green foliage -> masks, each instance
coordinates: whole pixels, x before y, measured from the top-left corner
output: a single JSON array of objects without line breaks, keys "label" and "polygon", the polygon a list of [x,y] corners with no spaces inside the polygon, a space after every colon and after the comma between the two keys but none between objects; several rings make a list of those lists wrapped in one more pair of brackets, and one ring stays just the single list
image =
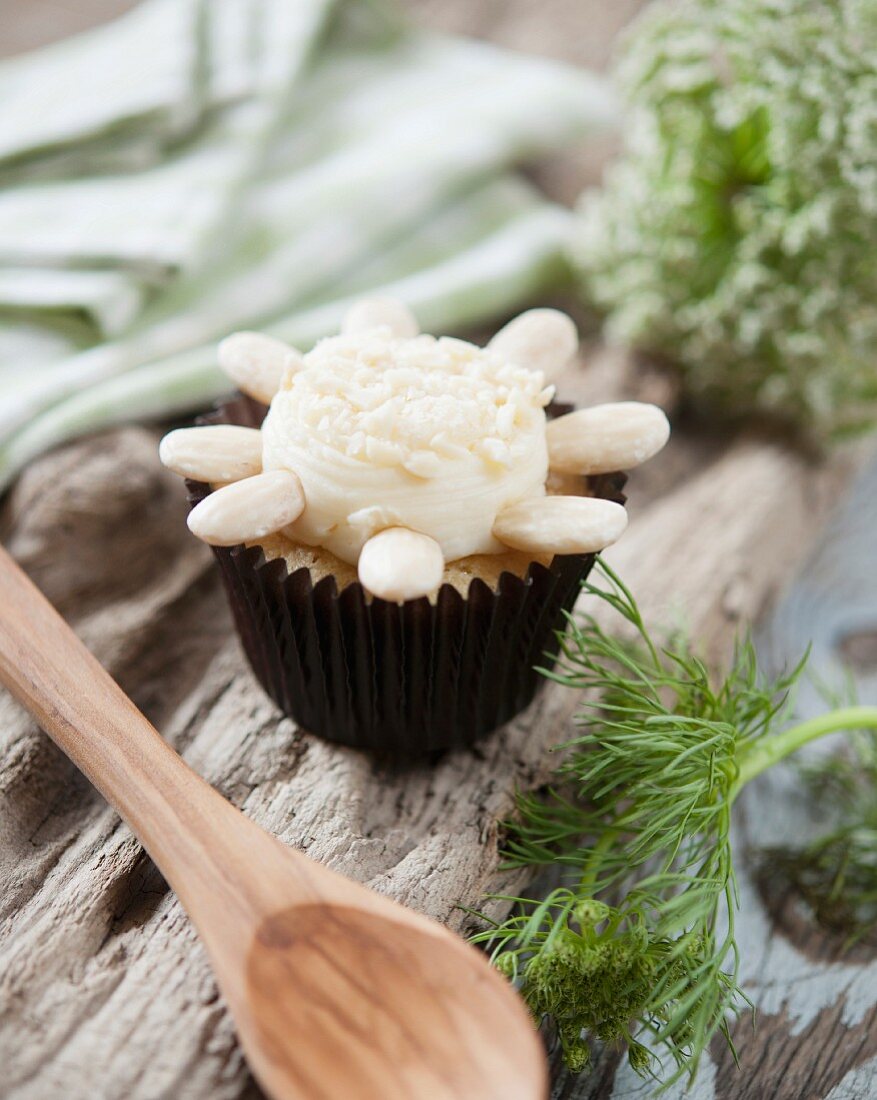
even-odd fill
[{"label": "green foliage", "polygon": [[[738,645],[728,674],[718,684],[682,636],[659,646],[647,631],[631,593],[614,573],[601,563],[605,587],[587,583],[586,590],[620,615],[621,636],[605,629],[594,615],[571,621],[553,679],[582,692],[578,737],[563,748],[555,789],[544,794],[520,796],[518,820],[510,824],[506,852],[510,866],[553,866],[567,881],[543,900],[515,898],[512,916],[480,933],[475,940],[488,944],[497,966],[517,981],[535,1016],[554,1021],[570,1069],[581,1069],[588,1063],[588,1038],[626,1043],[631,1064],[641,1073],[655,1072],[655,1047],[663,1047],[677,1066],[670,1080],[696,1072],[700,1057],[717,1031],[729,1040],[728,1017],[747,1002],[737,983],[739,955],[733,927],[737,905],[730,835],[731,808],[743,784],[805,743],[833,729],[877,724],[877,708],[851,708],[777,732],[789,713],[789,693],[804,664],[769,685],[761,682],[750,642]],[[877,889],[877,856],[872,845],[852,854],[846,872]]]},{"label": "green foliage", "polygon": [[650,7],[629,35],[617,75],[631,108],[623,156],[608,172],[602,193],[585,195],[574,251],[587,295],[608,313],[607,332],[622,342],[661,355],[679,367],[688,393],[727,415],[767,410],[819,435],[858,430],[873,423],[877,409],[874,348],[877,343],[877,0],[683,0]]},{"label": "green foliage", "polygon": [[492,944],[494,963],[509,977],[520,980],[521,992],[537,1020],[548,1016],[556,1028],[566,1064],[573,1073],[583,1071],[590,1063],[589,1038],[626,1043],[630,1063],[638,1073],[651,1073],[655,1054],[636,1037],[644,1032],[666,1045],[680,1070],[697,1068],[690,1061],[700,1053],[697,1021],[706,1012],[725,1011],[742,998],[732,977],[722,972],[714,973],[707,946],[695,935],[661,935],[647,905],[629,898],[618,908],[593,899],[588,888],[554,890],[541,904],[515,898],[520,912],[474,939]]}]

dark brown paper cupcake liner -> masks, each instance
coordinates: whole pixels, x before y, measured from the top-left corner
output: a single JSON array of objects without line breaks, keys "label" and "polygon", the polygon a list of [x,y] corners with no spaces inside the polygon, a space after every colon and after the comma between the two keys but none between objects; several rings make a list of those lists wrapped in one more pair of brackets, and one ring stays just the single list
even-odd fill
[{"label": "dark brown paper cupcake liner", "polygon": [[[595,555],[555,556],[549,567],[533,562],[523,578],[503,572],[494,591],[479,578],[472,581],[465,598],[449,584],[442,585],[434,603],[425,598],[398,604],[367,596],[361,585],[353,582],[339,592],[333,576],[314,584],[307,567],[290,574],[283,559],[267,561],[260,547],[213,548],[246,654],[261,685],[278,706],[306,730],[335,742],[410,757],[472,743],[514,717],[531,702],[543,678],[535,668],[552,666],[558,649],[557,634],[595,560]],[[260,427],[266,409],[255,401],[239,395],[199,421]],[[624,474],[612,474],[590,479],[593,494],[623,503]],[[188,482],[190,508],[212,491],[204,483]]]}]

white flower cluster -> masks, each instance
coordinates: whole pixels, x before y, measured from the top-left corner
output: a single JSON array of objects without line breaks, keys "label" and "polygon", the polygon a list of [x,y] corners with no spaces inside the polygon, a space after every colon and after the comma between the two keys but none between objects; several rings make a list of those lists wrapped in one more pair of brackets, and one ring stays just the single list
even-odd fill
[{"label": "white flower cluster", "polygon": [[608,333],[617,340],[662,355],[680,366],[689,393],[730,414],[767,410],[820,434],[862,428],[877,416],[877,0],[687,0],[649,10],[632,31],[618,76],[633,108],[625,153],[608,174],[602,193],[585,195],[574,251],[588,295],[608,312]]}]

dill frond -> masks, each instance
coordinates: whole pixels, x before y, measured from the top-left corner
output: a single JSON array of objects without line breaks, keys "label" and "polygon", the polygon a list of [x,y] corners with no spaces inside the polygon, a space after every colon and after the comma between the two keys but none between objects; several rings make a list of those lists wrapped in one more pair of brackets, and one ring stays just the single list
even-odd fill
[{"label": "dill frond", "polygon": [[[697,1071],[700,1058],[718,1031],[730,1042],[729,1018],[749,1004],[738,984],[739,952],[733,929],[738,902],[730,837],[731,809],[743,784],[806,742],[834,729],[877,724],[877,708],[851,708],[774,733],[789,718],[790,693],[805,663],[768,684],[760,677],[753,645],[748,639],[737,644],[729,670],[718,683],[682,635],[659,645],[648,632],[632,594],[610,568],[601,562],[602,584],[586,583],[585,590],[620,615],[619,634],[607,632],[593,614],[570,620],[556,668],[545,675],[582,693],[578,736],[565,745],[554,788],[543,794],[518,797],[518,818],[507,825],[506,865],[559,868],[565,884],[542,900],[516,898],[513,915],[474,937],[488,946],[497,965],[516,982],[537,1019],[548,1017],[556,1028],[568,1066],[577,1071],[589,1063],[589,1039],[625,1043],[632,1066],[643,1075],[656,1073],[656,1047],[666,1049],[677,1067],[664,1085]],[[846,883],[855,869],[868,877],[862,850],[850,852]]]}]

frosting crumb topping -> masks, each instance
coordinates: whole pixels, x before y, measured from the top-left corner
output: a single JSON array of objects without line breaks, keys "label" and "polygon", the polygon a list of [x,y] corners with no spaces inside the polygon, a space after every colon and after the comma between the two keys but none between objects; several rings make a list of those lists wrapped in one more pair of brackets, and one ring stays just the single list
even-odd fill
[{"label": "frosting crumb topping", "polygon": [[323,339],[285,377],[263,425],[264,467],[294,469],[303,481],[308,507],[291,532],[302,542],[326,546],[344,560],[354,561],[365,541],[389,522],[404,524],[437,540],[448,560],[474,553],[497,552],[500,548],[490,529],[498,508],[530,496],[544,495],[547,459],[545,408],[554,393],[542,374],[511,362],[498,352],[454,338],[423,335],[402,339],[385,326]]},{"label": "frosting crumb topping", "polygon": [[302,369],[288,374],[275,401],[285,420],[306,429],[314,439],[348,457],[379,466],[400,466],[418,478],[440,477],[447,460],[477,454],[488,465],[511,466],[520,447],[520,435],[544,425],[542,410],[552,397],[553,389],[544,385],[542,374],[511,364],[497,353],[458,339],[423,335],[410,339],[396,339],[388,328],[377,328],[364,333],[322,339],[304,358]]}]

